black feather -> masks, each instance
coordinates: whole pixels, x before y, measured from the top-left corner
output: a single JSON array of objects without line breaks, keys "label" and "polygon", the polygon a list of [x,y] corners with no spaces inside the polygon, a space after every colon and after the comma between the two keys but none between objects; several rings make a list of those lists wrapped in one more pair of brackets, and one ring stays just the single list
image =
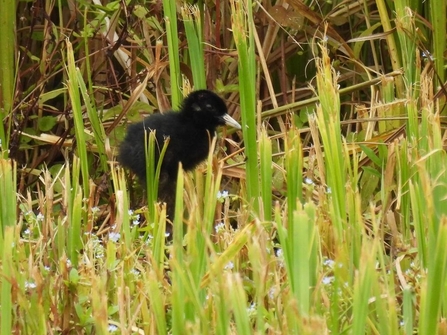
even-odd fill
[{"label": "black feather", "polygon": [[138,176],[142,184],[146,185],[145,140],[151,130],[155,130],[157,146],[155,153],[155,167],[157,165],[165,139],[169,137],[169,143],[162,164],[159,185],[159,200],[167,203],[169,216],[172,220],[173,208],[175,201],[175,185],[180,161],[185,171],[192,170],[207,157],[211,140],[215,133],[218,126],[228,124],[240,129],[240,125],[227,114],[227,108],[225,102],[216,94],[207,90],[201,90],[190,93],[184,100],[179,112],[172,111],[162,114],[154,114],[135,124],[129,126],[126,136],[120,147],[118,159],[121,165],[128,168]]}]

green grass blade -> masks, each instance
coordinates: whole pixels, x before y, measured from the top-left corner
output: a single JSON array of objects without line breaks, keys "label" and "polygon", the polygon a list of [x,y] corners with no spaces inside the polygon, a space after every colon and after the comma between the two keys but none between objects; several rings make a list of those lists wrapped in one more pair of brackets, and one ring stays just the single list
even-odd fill
[{"label": "green grass blade", "polygon": [[[439,85],[444,85],[446,76],[446,65],[445,52],[447,43],[446,38],[447,16],[447,11],[444,0],[433,0],[429,2],[431,23],[432,23],[433,44],[433,48],[434,52],[432,56],[434,58],[435,68],[439,77],[437,83]],[[430,54],[426,56],[431,57]]]},{"label": "green grass blade", "polygon": [[370,243],[365,243],[363,246],[362,255],[362,259],[360,263],[360,268],[356,276],[354,286],[353,315],[352,317],[353,321],[351,334],[365,334],[368,314],[368,301],[371,295],[371,290],[372,284],[376,276],[374,267],[375,257],[375,253],[373,245]]},{"label": "green grass blade", "polygon": [[69,259],[74,266],[77,266],[79,252],[82,248],[82,233],[81,235],[83,218],[83,198],[84,194],[79,182],[80,170],[80,159],[74,156],[73,161],[71,174],[69,164],[67,164],[65,177],[67,190],[66,196],[68,200],[68,218],[67,251],[67,255]]},{"label": "green grass blade", "polygon": [[171,83],[170,88],[172,97],[171,100],[173,108],[177,108],[180,104],[182,97],[180,89],[181,77],[180,69],[179,52],[179,44],[177,22],[177,16],[176,9],[177,3],[170,0],[163,0],[163,8],[165,17],[164,18],[165,22],[168,45],[169,64],[170,76]]},{"label": "green grass blade", "polygon": [[411,334],[413,333],[414,321],[414,308],[413,303],[414,295],[411,288],[409,287],[403,289],[403,320],[404,324],[405,334]]},{"label": "green grass blade", "polygon": [[264,127],[261,131],[259,146],[260,157],[261,187],[262,211],[263,215],[262,219],[268,221],[272,220],[272,178],[273,174],[272,163],[272,144],[270,139],[268,136],[267,131]]},{"label": "green grass blade", "polygon": [[342,146],[342,139],[340,119],[340,101],[338,89],[337,77],[334,70],[331,66],[326,47],[321,46],[322,57],[317,60],[317,90],[321,104],[317,106],[317,123],[323,143],[327,183],[332,192],[331,211],[332,221],[336,230],[337,238],[341,239],[343,235],[344,225],[347,219],[346,204],[346,193],[345,189],[347,168]]},{"label": "green grass blade", "polygon": [[[0,24],[2,28],[0,32],[0,119],[3,120],[2,125],[0,125],[0,153],[5,159],[8,154],[9,142],[10,138],[9,136],[12,119],[10,116],[12,111],[14,95],[15,75],[16,48],[16,3],[8,0],[0,0]],[[7,123],[3,122],[8,119]]]},{"label": "green grass blade", "polygon": [[201,14],[198,5],[189,5],[187,4],[182,7],[182,14],[188,45],[188,51],[191,64],[191,68],[193,79],[194,89],[207,89],[206,80],[204,56],[203,43],[203,32],[201,18]]},{"label": "green grass blade", "polygon": [[286,175],[287,187],[287,208],[288,212],[287,215],[290,221],[293,217],[293,213],[298,207],[299,202],[304,203],[303,194],[303,157],[301,141],[298,130],[295,128],[291,128],[288,133],[285,142],[285,159],[284,166]]},{"label": "green grass blade", "polygon": [[[393,70],[396,71],[400,70],[402,66],[400,49],[397,44],[395,39],[394,34],[388,34],[386,38],[389,49],[389,54]],[[394,29],[391,25],[391,21],[389,17],[386,2],[382,0],[377,1],[377,6],[380,18],[384,31],[390,32]],[[403,83],[401,78],[396,78],[396,85],[397,89],[396,92],[398,97],[404,97],[404,88]]]},{"label": "green grass blade", "polygon": [[106,152],[105,145],[106,136],[104,128],[100,120],[96,107],[92,101],[88,92],[81,73],[79,69],[76,69],[77,79],[79,86],[80,91],[84,101],[87,112],[88,117],[91,123],[96,146],[98,150],[102,168],[102,172],[104,173],[108,172],[108,165]]},{"label": "green grass blade", "polygon": [[184,181],[182,169],[180,167],[177,180],[175,214],[173,225],[173,233],[174,231],[173,241],[172,258],[171,263],[173,264],[172,283],[172,331],[176,334],[185,334],[186,330],[185,317],[187,312],[185,309],[187,305],[185,287],[183,276],[183,270],[180,266],[186,265],[184,260],[183,241],[183,193]]},{"label": "green grass blade", "polygon": [[16,190],[17,180],[17,167],[16,162],[11,160],[7,159],[0,158],[0,229],[0,241],[3,237],[3,234],[6,228],[6,227],[15,225],[17,221],[17,212],[16,214],[17,202]]},{"label": "green grass blade", "polygon": [[251,1],[243,2],[231,0],[232,16],[232,26],[234,39],[238,53],[239,85],[242,122],[242,130],[247,158],[246,166],[247,186],[247,197],[252,203],[255,213],[259,213],[259,207],[258,198],[260,194],[259,181],[258,158],[256,139],[257,132],[256,119],[256,95],[255,91],[256,65],[254,38],[251,32],[254,26]]},{"label": "green grass blade", "polygon": [[1,258],[2,262],[0,284],[1,282],[1,308],[0,329],[2,334],[12,334],[13,316],[13,298],[12,294],[13,264],[13,250],[12,246],[14,242],[15,227],[8,226],[4,231]]},{"label": "green grass blade", "polygon": [[437,334],[437,330],[443,295],[445,291],[445,285],[447,266],[447,217],[443,216],[439,224],[439,229],[433,254],[430,255],[427,271],[427,277],[422,286],[421,298],[419,330],[419,334]]},{"label": "green grass blade", "polygon": [[158,334],[167,334],[166,311],[165,312],[166,297],[160,284],[159,279],[156,275],[155,271],[149,271],[148,277],[145,281],[147,287],[146,291],[148,292],[151,309],[151,311],[154,316],[155,321]]},{"label": "green grass blade", "polygon": [[80,159],[82,178],[83,191],[87,196],[89,193],[89,171],[87,149],[85,134],[84,129],[85,129],[79,89],[79,84],[72,45],[67,39],[66,46],[67,44],[67,72],[68,78],[67,83],[73,114],[75,130],[77,151]]},{"label": "green grass blade", "polygon": [[252,334],[251,328],[247,312],[247,300],[244,288],[242,282],[242,280],[238,274],[229,275],[228,280],[229,299],[230,299],[236,324],[237,334],[242,335],[247,335]]}]

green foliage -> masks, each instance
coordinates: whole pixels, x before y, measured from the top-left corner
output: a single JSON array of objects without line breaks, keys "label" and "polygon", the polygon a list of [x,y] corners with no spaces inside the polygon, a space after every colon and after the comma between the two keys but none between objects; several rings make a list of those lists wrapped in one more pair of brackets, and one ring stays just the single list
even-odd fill
[{"label": "green foliage", "polygon": [[14,63],[15,63],[17,55],[17,50],[14,44],[16,26],[15,3],[7,0],[1,0],[0,5],[2,9],[0,15],[0,23],[2,27],[0,34],[0,117],[3,121],[0,127],[0,148],[2,157],[7,157],[8,150],[6,150],[9,146],[9,139],[11,128],[12,119],[11,117],[14,104],[14,89],[16,74]]},{"label": "green foliage", "polygon": [[[60,2],[0,1],[2,30],[0,34],[0,135],[2,156],[14,159],[0,159],[0,251],[1,333],[47,333],[255,334],[444,334],[446,305],[447,187],[444,110],[446,97],[436,89],[445,82],[446,7],[442,1],[425,2],[409,0],[362,2],[337,1],[313,3],[291,0],[286,3],[263,1],[200,2],[193,6],[186,2],[76,2],[76,7]],[[177,107],[187,90],[209,88],[225,96],[230,114],[244,125],[242,131],[224,130],[213,141],[208,159],[192,173],[179,173],[172,235],[166,240],[166,206],[156,201],[160,170],[149,158],[146,191],[116,163],[116,152],[128,122],[137,122],[148,114]],[[148,133],[147,157],[153,157],[155,146],[153,133]]]}]

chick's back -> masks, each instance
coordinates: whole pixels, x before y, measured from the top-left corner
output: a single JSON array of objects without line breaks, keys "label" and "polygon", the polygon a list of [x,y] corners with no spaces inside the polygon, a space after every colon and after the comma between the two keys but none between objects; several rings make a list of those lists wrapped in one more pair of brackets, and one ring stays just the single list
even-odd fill
[{"label": "chick's back", "polygon": [[207,130],[197,127],[190,119],[183,117],[179,112],[169,112],[164,114],[155,114],[148,117],[138,123],[130,125],[126,136],[121,145],[118,159],[120,164],[132,170],[139,178],[143,183],[146,179],[145,146],[145,138],[148,138],[150,130],[154,130],[156,135],[155,165],[158,164],[159,157],[165,141],[169,136],[169,143],[163,160],[162,169],[162,173],[166,173],[172,178],[176,178],[178,167],[178,163],[181,162],[185,170],[190,170],[206,158],[209,148],[209,138]]}]

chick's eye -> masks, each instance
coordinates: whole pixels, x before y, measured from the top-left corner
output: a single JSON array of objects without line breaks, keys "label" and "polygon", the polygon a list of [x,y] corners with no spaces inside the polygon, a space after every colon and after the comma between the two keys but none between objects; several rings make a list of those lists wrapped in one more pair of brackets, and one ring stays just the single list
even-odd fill
[{"label": "chick's eye", "polygon": [[200,108],[199,104],[195,103],[193,104],[191,105],[193,106],[191,106],[193,110],[198,112],[201,111],[201,106]]},{"label": "chick's eye", "polygon": [[205,104],[207,105],[205,106],[208,111],[213,111],[214,109],[213,105],[209,104]]}]

